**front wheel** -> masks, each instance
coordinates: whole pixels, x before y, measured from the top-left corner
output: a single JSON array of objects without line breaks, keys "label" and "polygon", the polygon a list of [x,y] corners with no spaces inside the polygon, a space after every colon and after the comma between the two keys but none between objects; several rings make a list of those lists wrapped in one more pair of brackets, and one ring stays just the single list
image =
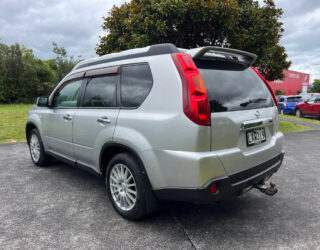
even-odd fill
[{"label": "front wheel", "polygon": [[30,133],[28,142],[29,146],[29,150],[30,152],[31,158],[34,164],[38,166],[45,166],[49,161],[50,156],[46,154],[44,150],[44,148],[39,131],[37,129],[33,129]]},{"label": "front wheel", "polygon": [[303,117],[302,113],[300,109],[296,109],[296,113],[295,111],[296,117],[300,118]]},{"label": "front wheel", "polygon": [[151,192],[150,185],[147,178],[146,173],[144,173],[140,165],[133,156],[127,153],[120,153],[112,158],[109,163],[105,179],[108,194],[113,206],[118,213],[125,218],[131,220],[137,220],[143,217],[152,211],[150,208],[154,207],[156,201]]}]

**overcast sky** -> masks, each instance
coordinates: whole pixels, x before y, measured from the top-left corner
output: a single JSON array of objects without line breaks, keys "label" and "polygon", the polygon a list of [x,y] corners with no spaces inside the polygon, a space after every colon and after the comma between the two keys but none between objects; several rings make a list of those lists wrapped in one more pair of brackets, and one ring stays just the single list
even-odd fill
[{"label": "overcast sky", "polygon": [[[99,35],[103,35],[101,26],[103,22],[102,17],[107,15],[113,4],[120,5],[125,0],[52,0],[48,1],[42,0],[0,0],[0,38],[7,44],[18,42],[33,50],[36,56],[42,59],[46,59],[54,57],[52,50],[52,41],[57,42],[59,46],[64,46],[67,50],[68,54],[76,57],[80,55],[84,58],[96,56],[94,48],[99,41]],[[284,14],[282,20],[285,30],[281,43],[286,49],[292,64],[290,69],[312,74],[311,79],[320,78],[320,0],[275,0],[276,5],[284,10]]]}]

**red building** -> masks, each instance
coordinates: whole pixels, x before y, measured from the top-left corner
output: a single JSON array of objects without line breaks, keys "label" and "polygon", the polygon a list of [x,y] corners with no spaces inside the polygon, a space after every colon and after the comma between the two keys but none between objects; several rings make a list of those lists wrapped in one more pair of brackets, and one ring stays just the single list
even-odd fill
[{"label": "red building", "polygon": [[303,73],[295,71],[288,70],[284,70],[285,78],[286,79],[281,80],[277,80],[273,82],[269,82],[270,86],[274,92],[278,89],[279,89],[285,92],[285,95],[296,95],[298,90],[300,90],[304,93],[306,93],[309,89],[309,84],[310,74]]}]

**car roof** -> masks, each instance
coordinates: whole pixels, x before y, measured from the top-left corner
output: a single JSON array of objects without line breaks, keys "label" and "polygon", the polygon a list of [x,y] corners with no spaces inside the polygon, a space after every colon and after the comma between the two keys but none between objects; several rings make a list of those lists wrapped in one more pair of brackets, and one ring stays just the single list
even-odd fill
[{"label": "car roof", "polygon": [[251,53],[244,51],[227,48],[217,47],[212,46],[200,47],[192,49],[188,49],[178,48],[173,44],[169,43],[165,43],[161,44],[157,44],[141,48],[130,49],[116,53],[107,54],[102,56],[89,59],[82,61],[75,65],[72,71],[96,65],[130,59],[153,56],[169,54],[178,53],[188,53],[192,58],[197,59],[201,58],[218,60],[234,62],[242,65],[246,68],[252,65],[256,59],[257,56]]},{"label": "car roof", "polygon": [[297,95],[287,95],[289,96],[284,96],[282,97],[288,98],[292,98],[292,97],[296,98],[297,97],[301,98],[301,96]]},{"label": "car roof", "polygon": [[73,69],[72,71],[83,68],[95,65],[97,65],[105,63],[118,61],[135,58],[166,54],[177,53],[182,52],[174,45],[169,43],[166,43],[162,44],[158,44],[145,47],[141,48],[137,48],[123,51],[116,53],[107,54],[99,57],[96,57],[79,62]]}]

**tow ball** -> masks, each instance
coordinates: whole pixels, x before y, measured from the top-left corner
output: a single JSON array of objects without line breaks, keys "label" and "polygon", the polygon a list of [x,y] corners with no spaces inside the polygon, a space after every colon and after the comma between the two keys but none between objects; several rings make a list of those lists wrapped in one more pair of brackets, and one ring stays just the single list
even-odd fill
[{"label": "tow ball", "polygon": [[274,195],[278,192],[277,187],[276,189],[274,182],[273,184],[271,181],[269,186],[265,185],[265,183],[259,184],[257,184],[253,187],[256,188],[267,195],[273,196]]}]

